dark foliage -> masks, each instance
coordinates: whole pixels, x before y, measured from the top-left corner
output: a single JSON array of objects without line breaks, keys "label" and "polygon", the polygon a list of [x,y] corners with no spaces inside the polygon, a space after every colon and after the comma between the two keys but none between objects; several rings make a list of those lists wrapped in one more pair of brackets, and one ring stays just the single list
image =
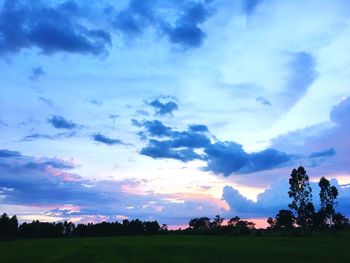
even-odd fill
[{"label": "dark foliage", "polygon": [[293,169],[289,182],[290,186],[288,194],[292,199],[292,203],[288,206],[296,212],[296,216],[294,216],[292,211],[288,210],[280,210],[276,217],[277,218],[268,218],[267,222],[270,230],[291,230],[294,228],[299,227],[299,231],[308,233],[313,230],[320,230],[329,228],[338,229],[343,229],[349,227],[349,219],[340,213],[336,213],[335,208],[336,204],[336,199],[338,195],[338,191],[336,187],[330,185],[330,182],[326,178],[322,177],[319,182],[320,194],[319,192],[321,207],[316,213],[312,200],[311,188],[309,184],[309,178],[304,168],[301,166],[297,169]]},{"label": "dark foliage", "polygon": [[18,222],[16,216],[11,217],[11,219],[5,212],[0,218],[0,240],[11,240],[16,238],[18,229]]},{"label": "dark foliage", "polygon": [[297,224],[302,228],[306,229],[306,230],[310,229],[313,223],[312,222],[315,210],[312,201],[312,197],[311,188],[309,182],[309,178],[304,167],[301,166],[297,169],[293,169],[291,176],[289,180],[290,187],[290,191],[288,192],[289,196],[292,200],[291,204],[289,204],[289,208],[293,209],[297,215]]},{"label": "dark foliage", "polygon": [[336,203],[336,199],[338,195],[338,191],[336,187],[335,186],[331,186],[329,181],[326,178],[322,177],[319,182],[320,192],[319,194],[321,203],[321,213],[324,217],[324,222],[330,226],[334,225],[333,224],[333,219],[335,212],[335,211],[334,207]]}]

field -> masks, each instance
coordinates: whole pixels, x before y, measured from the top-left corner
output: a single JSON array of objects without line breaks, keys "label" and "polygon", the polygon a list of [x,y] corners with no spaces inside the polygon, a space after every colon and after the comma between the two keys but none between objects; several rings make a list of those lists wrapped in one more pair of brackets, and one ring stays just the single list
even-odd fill
[{"label": "field", "polygon": [[344,234],[339,236],[307,237],[250,237],[206,236],[138,236],[103,238],[44,239],[32,240],[21,240],[6,242],[0,242],[0,262],[4,263],[23,262],[85,262],[121,262],[168,262],[246,262],[270,262],[286,263],[315,262],[350,262],[350,235]]}]

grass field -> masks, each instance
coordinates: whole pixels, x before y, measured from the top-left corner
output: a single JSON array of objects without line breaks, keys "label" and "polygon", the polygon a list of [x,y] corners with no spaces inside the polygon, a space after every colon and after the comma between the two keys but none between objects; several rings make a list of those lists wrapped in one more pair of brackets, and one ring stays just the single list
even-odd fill
[{"label": "grass field", "polygon": [[325,262],[329,263],[342,262],[350,262],[350,235],[346,235],[315,237],[250,237],[206,236],[138,236],[103,238],[44,239],[32,240],[20,240],[8,242],[0,242],[0,263],[6,263],[19,262],[23,263],[34,262],[95,262],[168,262],[236,262],[270,262],[286,263],[291,262],[295,263],[306,262]]}]

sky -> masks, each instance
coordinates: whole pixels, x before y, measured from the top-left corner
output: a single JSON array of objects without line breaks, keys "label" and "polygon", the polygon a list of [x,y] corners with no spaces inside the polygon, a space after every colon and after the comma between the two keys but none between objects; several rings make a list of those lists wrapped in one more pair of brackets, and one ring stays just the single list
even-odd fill
[{"label": "sky", "polygon": [[261,222],[289,205],[288,179],[293,168],[303,165],[310,176],[314,203],[319,206],[318,181],[324,175],[339,191],[337,210],[350,217],[350,54],[350,3],[346,0],[135,0],[60,1],[56,0],[0,0],[0,212],[17,215],[20,221],[40,220],[45,221],[69,220],[76,223],[111,221],[126,219],[156,220],[170,226],[184,226],[192,218],[202,216],[213,217],[218,214],[225,218],[236,216]]}]

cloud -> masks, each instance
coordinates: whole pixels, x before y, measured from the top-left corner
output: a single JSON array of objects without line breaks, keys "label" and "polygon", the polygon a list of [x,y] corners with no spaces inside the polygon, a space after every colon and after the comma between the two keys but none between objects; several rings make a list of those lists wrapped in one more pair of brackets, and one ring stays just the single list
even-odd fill
[{"label": "cloud", "polygon": [[6,158],[15,157],[19,157],[21,156],[20,152],[16,151],[12,151],[4,149],[3,149],[1,150],[0,151],[0,158]]},{"label": "cloud", "polygon": [[261,104],[265,106],[271,106],[271,103],[265,98],[261,96],[260,96],[256,98],[256,101]]},{"label": "cloud", "polygon": [[350,156],[350,150],[348,146],[350,143],[349,133],[350,135],[350,124],[349,120],[350,110],[350,97],[342,100],[338,105],[334,106],[330,114],[331,125],[322,125],[299,130],[282,135],[272,140],[272,147],[276,147],[287,151],[300,152],[298,153],[312,152],[307,156],[309,157],[304,166],[309,166],[314,169],[314,173],[327,176],[327,174],[344,173],[350,173],[350,160],[344,156]]},{"label": "cloud", "polygon": [[[144,121],[142,124],[142,125],[146,130],[149,134],[149,135],[157,137],[171,136],[172,134],[173,133],[171,128],[164,125],[161,121],[157,120],[152,120],[154,121]],[[133,125],[137,124],[134,120]]]},{"label": "cloud", "polygon": [[31,134],[26,136],[20,140],[21,142],[38,140],[40,139],[55,140],[60,139],[73,137],[76,133],[73,131],[74,132],[64,133],[58,133],[53,135],[34,133],[36,134]]},{"label": "cloud", "polygon": [[[205,34],[200,26],[203,23],[210,17],[213,12],[212,8],[210,7],[210,1],[201,2],[191,1],[179,1],[175,3],[166,3],[162,1],[144,1],[130,0],[128,6],[124,9],[118,12],[117,12],[112,8],[105,9],[107,14],[114,14],[114,18],[112,20],[112,25],[118,30],[128,37],[136,37],[142,34],[148,27],[158,32],[158,35],[167,37],[170,42],[177,44],[186,49],[191,48],[197,48],[201,46],[205,37]],[[170,19],[174,16],[176,20]]]},{"label": "cloud", "polygon": [[[194,160],[204,160],[207,164],[203,170],[228,176],[234,173],[239,174],[245,174],[282,167],[289,164],[294,160],[300,158],[296,155],[292,155],[273,149],[267,149],[263,151],[254,153],[247,153],[240,144],[233,142],[222,142],[218,140],[214,142],[203,132],[207,132],[208,128],[204,125],[190,125],[188,131],[178,131],[166,126],[158,120],[146,121],[142,123],[134,120],[134,125],[140,127],[144,127],[146,131],[141,133],[143,139],[147,139],[146,134],[152,137],[167,138],[163,140],[148,139],[148,145],[141,150],[140,154],[148,156],[155,159],[159,159],[163,158],[179,160],[183,162],[188,162]],[[202,149],[204,154],[199,154],[193,149]]]},{"label": "cloud", "polygon": [[243,0],[241,1],[242,5],[242,9],[245,14],[250,15],[252,14],[258,5],[262,2],[264,1],[262,0]]},{"label": "cloud", "polygon": [[111,38],[109,34],[102,29],[88,28],[83,24],[79,22],[75,15],[78,7],[75,2],[71,1],[55,6],[50,6],[41,1],[32,2],[16,0],[5,0],[0,11],[0,54],[17,53],[23,49],[36,47],[43,51],[44,54],[49,54],[61,51],[72,53],[88,53],[96,55],[106,52],[106,46],[111,44]]},{"label": "cloud", "polygon": [[90,103],[97,106],[101,106],[103,103],[103,102],[96,99],[92,99],[91,98]]},{"label": "cloud", "polygon": [[8,125],[8,123],[1,119],[0,120],[0,127],[7,127]]},{"label": "cloud", "polygon": [[35,81],[37,80],[42,76],[46,74],[44,70],[43,71],[42,67],[36,67],[32,69],[32,73],[29,77],[29,79]]},{"label": "cloud", "polygon": [[53,107],[54,104],[52,100],[47,98],[41,97],[39,97],[38,100],[41,101],[47,105],[51,107]]},{"label": "cloud", "polygon": [[[158,120],[139,122],[134,120],[134,125],[140,127],[144,127],[147,133],[141,132],[141,134],[143,139],[147,139],[146,134],[152,137],[164,138],[165,137],[169,139],[163,140],[158,140],[152,139],[148,140],[148,145],[141,150],[140,154],[148,156],[155,159],[167,158],[179,160],[183,162],[186,162],[197,159],[202,159],[201,155],[195,153],[194,149],[198,148],[202,148],[211,143],[210,139],[205,135],[199,132],[191,130],[187,131],[176,131],[169,127],[165,126],[162,122]],[[202,125],[196,125],[192,127],[195,130],[205,130],[206,126]]]},{"label": "cloud", "polygon": [[189,148],[203,148],[208,146],[211,142],[209,138],[206,135],[194,132],[184,131],[180,132],[173,132],[172,136],[171,137],[171,147],[174,148],[188,147]]},{"label": "cloud", "polygon": [[309,158],[313,158],[326,157],[330,157],[336,155],[336,152],[334,148],[330,148],[317,152],[311,153],[309,156]]},{"label": "cloud", "polygon": [[207,165],[203,170],[211,171],[217,174],[223,174],[224,176],[228,176],[234,173],[241,174],[246,174],[266,170],[268,170],[284,166],[290,163],[296,157],[273,149],[267,149],[263,151],[254,153],[247,153],[243,150],[242,145],[232,142],[218,142],[209,145],[203,150],[206,154]]},{"label": "cloud", "polygon": [[145,27],[155,22],[153,12],[154,12],[153,7],[152,1],[142,1],[142,2],[135,0],[130,0],[128,5],[126,9],[119,12],[113,21],[113,25],[118,29],[125,34],[129,36],[134,36],[138,35],[142,33]]},{"label": "cloud", "polygon": [[346,125],[347,129],[350,125],[350,97],[348,97],[344,99],[343,98],[342,102],[335,106],[333,108],[330,114],[330,120],[342,127],[345,127]]},{"label": "cloud", "polygon": [[173,159],[178,160],[183,162],[187,162],[192,160],[201,159],[201,157],[190,148],[182,149],[174,149],[172,146],[173,142],[168,140],[160,141],[150,139],[147,146],[143,148],[140,152],[140,154],[148,156],[154,159],[164,159],[162,158]]},{"label": "cloud", "polygon": [[60,129],[73,129],[77,127],[77,125],[71,121],[66,120],[64,117],[56,115],[55,115],[48,119],[48,122],[52,124],[55,128]]},{"label": "cloud", "polygon": [[[115,215],[124,215],[124,217],[139,218],[143,220],[156,219],[163,223],[172,224],[186,224],[191,217],[203,215],[212,215],[220,213],[221,207],[217,204],[221,201],[206,195],[198,196],[179,193],[175,194],[157,194],[140,190],[145,181],[131,178],[118,181],[112,180],[93,180],[85,179],[69,171],[77,166],[71,161],[67,161],[57,158],[50,158],[26,156],[18,152],[7,150],[1,150],[0,153],[5,153],[6,158],[0,158],[0,190],[2,207],[6,206],[7,210],[12,207],[14,213],[19,216],[23,215],[17,207],[27,207],[31,214],[36,208],[47,209],[42,215],[50,215],[58,220],[79,218],[91,222],[91,218],[102,217],[106,220],[116,221]],[[34,219],[41,217],[37,214],[32,214]]]},{"label": "cloud", "polygon": [[109,145],[124,144],[121,140],[117,139],[113,139],[106,136],[102,134],[98,133],[97,133],[93,135],[93,140],[97,142],[100,142],[104,144]]},{"label": "cloud", "polygon": [[178,109],[178,105],[175,102],[171,101],[164,103],[163,103],[158,100],[155,100],[151,102],[148,104],[156,109],[156,114],[161,116],[168,115],[168,114],[171,115],[173,114],[173,111]]},{"label": "cloud", "polygon": [[4,187],[13,189],[13,191],[5,193],[2,202],[12,204],[63,204],[67,203],[86,204],[106,201],[102,194],[93,189],[88,189],[82,185],[87,182],[78,175],[69,172],[69,170],[77,167],[72,162],[66,161],[56,158],[37,158],[23,155],[18,153],[15,157],[5,159],[0,161],[0,185]]},{"label": "cloud", "polygon": [[136,113],[143,116],[149,116],[150,115],[147,111],[143,110],[137,110]]},{"label": "cloud", "polygon": [[310,53],[304,52],[297,52],[299,53],[294,53],[289,65],[288,65],[291,71],[289,78],[286,85],[286,91],[283,95],[287,98],[285,102],[289,107],[292,106],[300,99],[304,96],[307,90],[317,77],[317,73],[315,69],[316,65],[314,57]]},{"label": "cloud", "polygon": [[170,41],[177,44],[180,44],[187,47],[198,47],[202,45],[204,36],[206,35],[204,33],[198,26],[189,24],[180,24],[175,27],[167,30],[166,32],[168,35]]},{"label": "cloud", "polygon": [[190,125],[189,126],[189,131],[194,132],[209,132],[209,130],[207,126],[206,125],[196,124],[192,124]]}]

